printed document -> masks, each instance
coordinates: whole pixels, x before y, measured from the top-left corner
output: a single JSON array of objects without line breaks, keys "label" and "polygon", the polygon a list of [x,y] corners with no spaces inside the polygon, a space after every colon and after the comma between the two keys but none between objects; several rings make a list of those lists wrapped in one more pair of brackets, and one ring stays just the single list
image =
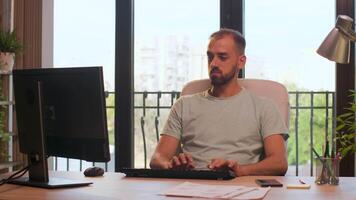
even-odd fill
[{"label": "printed document", "polygon": [[220,185],[200,184],[188,182],[184,182],[164,192],[163,195],[169,196],[188,197],[210,198],[231,199],[236,199],[240,200],[247,199],[262,199],[267,193],[270,189],[270,187],[263,188],[257,187],[236,186],[234,185]]}]

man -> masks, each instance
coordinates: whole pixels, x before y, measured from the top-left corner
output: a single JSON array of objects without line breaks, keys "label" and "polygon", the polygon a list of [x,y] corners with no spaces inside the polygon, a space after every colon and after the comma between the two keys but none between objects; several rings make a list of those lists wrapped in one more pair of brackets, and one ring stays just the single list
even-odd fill
[{"label": "man", "polygon": [[207,168],[212,170],[227,169],[232,170],[236,176],[253,175],[285,175],[288,165],[286,155],[285,141],[288,137],[286,127],[276,106],[269,100],[256,96],[240,86],[237,80],[239,71],[245,66],[246,58],[244,54],[245,40],[239,32],[229,29],[222,29],[211,35],[207,51],[209,76],[211,81],[211,87],[206,91],[192,95],[182,96],[173,106],[150,163],[151,168],[161,168],[165,169],[176,168],[194,169]]}]

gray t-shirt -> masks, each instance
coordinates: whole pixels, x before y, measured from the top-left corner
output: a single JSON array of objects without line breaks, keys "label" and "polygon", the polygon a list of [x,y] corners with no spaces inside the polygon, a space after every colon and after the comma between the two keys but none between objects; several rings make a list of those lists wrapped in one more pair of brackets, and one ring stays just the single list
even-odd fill
[{"label": "gray t-shirt", "polygon": [[196,168],[206,168],[213,158],[218,158],[227,159],[236,161],[240,164],[252,164],[260,161],[264,157],[263,139],[273,134],[283,134],[284,138],[288,138],[288,131],[276,106],[271,100],[265,98],[259,97],[243,88],[238,94],[224,99],[213,97],[206,91],[192,95],[182,96],[173,106],[167,121],[162,131],[162,135],[170,135],[180,140],[182,144],[182,151],[191,154],[194,160]]}]

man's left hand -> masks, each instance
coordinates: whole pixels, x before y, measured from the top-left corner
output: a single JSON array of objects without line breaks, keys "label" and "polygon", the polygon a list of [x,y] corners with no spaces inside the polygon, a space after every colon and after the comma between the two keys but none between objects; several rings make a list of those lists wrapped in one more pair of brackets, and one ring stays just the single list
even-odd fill
[{"label": "man's left hand", "polygon": [[211,163],[208,166],[209,169],[214,170],[230,170],[234,172],[236,176],[242,176],[243,174],[241,168],[241,167],[236,161],[232,160],[227,160],[218,158],[216,159],[212,159]]}]

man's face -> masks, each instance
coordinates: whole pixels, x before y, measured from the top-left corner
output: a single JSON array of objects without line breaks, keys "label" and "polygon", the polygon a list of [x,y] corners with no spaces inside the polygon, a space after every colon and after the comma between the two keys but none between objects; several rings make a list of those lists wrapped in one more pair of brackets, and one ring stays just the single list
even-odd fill
[{"label": "man's face", "polygon": [[237,78],[237,75],[240,69],[244,68],[246,57],[237,52],[235,44],[231,36],[226,35],[221,38],[216,39],[212,39],[209,44],[207,53],[208,59],[209,71],[209,75],[212,85],[217,86],[223,85]]}]

